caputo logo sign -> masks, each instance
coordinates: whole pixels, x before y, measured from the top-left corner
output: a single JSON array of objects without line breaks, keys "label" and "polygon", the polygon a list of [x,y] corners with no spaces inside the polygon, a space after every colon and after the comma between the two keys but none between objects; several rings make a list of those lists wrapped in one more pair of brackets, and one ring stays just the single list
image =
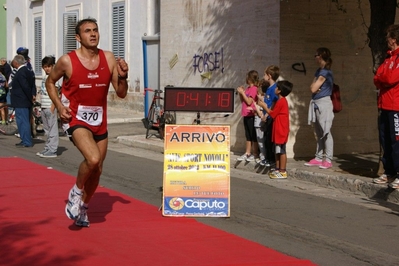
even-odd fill
[{"label": "caputo logo sign", "polygon": [[175,197],[171,199],[170,199],[169,203],[169,207],[174,210],[176,210],[174,211],[180,210],[184,207],[184,203],[183,199]]},{"label": "caputo logo sign", "polygon": [[219,209],[223,209],[226,207],[226,203],[222,201],[205,199],[187,199],[185,202],[182,198],[174,197],[169,200],[169,207],[173,210],[177,211],[182,209],[185,207],[191,209],[197,209],[201,211],[203,210],[212,209],[216,210]]}]

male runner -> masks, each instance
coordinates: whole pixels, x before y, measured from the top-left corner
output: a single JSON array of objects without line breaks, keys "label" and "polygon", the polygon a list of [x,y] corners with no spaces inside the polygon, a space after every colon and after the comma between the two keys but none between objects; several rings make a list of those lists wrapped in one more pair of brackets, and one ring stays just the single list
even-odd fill
[{"label": "male runner", "polygon": [[[128,64],[121,58],[116,59],[111,51],[104,51],[98,48],[99,40],[99,33],[97,21],[91,17],[78,22],[75,31],[77,40],[82,47],[60,57],[46,81],[46,88],[50,97],[57,109],[63,124],[63,128],[75,145],[83,155],[84,159],[79,166],[76,183],[70,191],[65,211],[68,218],[75,220],[76,226],[88,227],[90,223],[87,216],[88,205],[98,185],[104,160],[106,156],[108,140],[107,121],[107,96],[110,82],[119,98],[124,98],[127,94],[128,86],[127,82]],[[55,83],[63,76],[63,83],[60,100]]]}]

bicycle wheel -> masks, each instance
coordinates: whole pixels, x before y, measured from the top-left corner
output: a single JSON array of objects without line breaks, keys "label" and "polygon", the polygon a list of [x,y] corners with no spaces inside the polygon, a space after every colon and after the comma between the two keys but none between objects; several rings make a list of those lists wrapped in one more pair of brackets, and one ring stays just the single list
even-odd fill
[{"label": "bicycle wheel", "polygon": [[9,106],[8,111],[8,116],[7,120],[8,118],[7,122],[10,123],[14,122],[15,118],[15,110],[14,108],[10,108]]},{"label": "bicycle wheel", "polygon": [[147,119],[147,125],[146,138],[149,138],[150,134],[149,132],[151,128],[152,130],[155,113],[155,110],[152,105],[148,112]]},{"label": "bicycle wheel", "polygon": [[18,132],[17,128],[14,123],[9,123],[7,124],[1,124],[0,127],[0,132],[6,135],[13,135]]}]

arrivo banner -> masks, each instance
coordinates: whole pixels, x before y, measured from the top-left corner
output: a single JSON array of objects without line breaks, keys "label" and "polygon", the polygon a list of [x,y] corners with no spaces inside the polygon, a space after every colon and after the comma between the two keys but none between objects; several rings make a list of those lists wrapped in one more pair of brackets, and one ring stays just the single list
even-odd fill
[{"label": "arrivo banner", "polygon": [[167,216],[212,217],[230,217],[230,126],[192,125],[166,125],[165,129],[163,189],[163,215]]}]

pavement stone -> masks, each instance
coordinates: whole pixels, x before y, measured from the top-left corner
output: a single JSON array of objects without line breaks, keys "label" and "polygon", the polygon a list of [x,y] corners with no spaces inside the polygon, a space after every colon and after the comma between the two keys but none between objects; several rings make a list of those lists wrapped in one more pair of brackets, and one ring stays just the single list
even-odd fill
[{"label": "pavement stone", "polygon": [[107,123],[110,124],[122,123],[139,122],[143,119],[145,113],[141,112],[133,111],[128,109],[122,108],[117,108],[108,106],[107,109]]},{"label": "pavement stone", "polygon": [[[351,154],[337,155],[333,161],[333,167],[329,169],[320,169],[317,167],[308,167],[303,164],[312,158],[290,158],[287,162],[288,180],[291,178],[311,182],[320,186],[350,191],[359,195],[363,195],[370,199],[383,200],[394,203],[399,203],[399,190],[390,189],[387,185],[376,184],[372,183],[372,179],[377,177],[377,173],[379,157],[378,153],[372,153],[368,154]],[[163,141],[155,135],[148,138],[144,135],[134,135],[132,136],[118,136],[117,141],[122,144],[129,146],[153,151],[163,153],[164,149],[164,145]],[[118,123],[141,122],[144,116],[143,113],[114,109],[108,110],[108,123]],[[254,162],[236,161],[236,159],[240,154],[231,153],[231,167],[244,171],[248,171],[261,177],[268,177],[269,168],[260,166]]]}]

